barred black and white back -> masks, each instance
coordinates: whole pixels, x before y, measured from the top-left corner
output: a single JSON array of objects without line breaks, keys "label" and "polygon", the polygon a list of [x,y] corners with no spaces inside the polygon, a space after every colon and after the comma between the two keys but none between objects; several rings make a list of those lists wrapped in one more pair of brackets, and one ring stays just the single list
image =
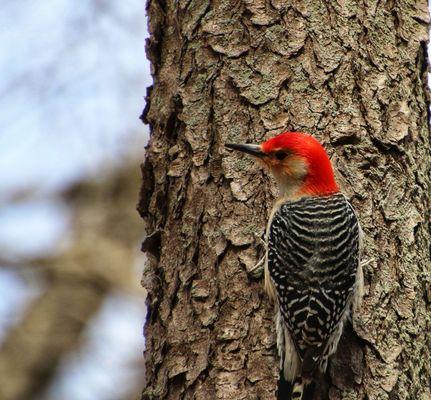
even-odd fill
[{"label": "barred black and white back", "polygon": [[360,250],[362,238],[362,232],[353,208],[342,194],[338,193],[334,195],[306,197],[293,201],[287,201],[280,203],[274,211],[267,230],[267,259],[265,271],[265,285],[270,293],[276,298],[277,316],[277,341],[284,378],[294,386],[289,398],[301,399],[304,386],[311,381],[317,369],[324,372],[327,365],[328,357],[335,352],[342,332],[344,322],[353,309],[357,308],[362,297],[363,278],[360,263]]}]

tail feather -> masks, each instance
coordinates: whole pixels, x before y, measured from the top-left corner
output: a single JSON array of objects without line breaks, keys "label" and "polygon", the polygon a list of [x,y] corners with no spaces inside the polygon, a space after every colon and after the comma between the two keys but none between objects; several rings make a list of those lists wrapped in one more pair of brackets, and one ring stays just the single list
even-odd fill
[{"label": "tail feather", "polygon": [[287,380],[286,380],[282,369],[280,372],[280,376],[278,382],[277,393],[277,397],[276,395],[277,400],[291,400],[292,389],[293,387],[291,382]]},{"label": "tail feather", "polygon": [[297,377],[293,384],[292,393],[290,398],[293,400],[313,400],[315,392],[315,382],[309,380],[302,377]]},{"label": "tail feather", "polygon": [[313,381],[311,381],[304,386],[302,400],[312,400],[314,399],[316,383]]},{"label": "tail feather", "polygon": [[316,346],[306,350],[302,363],[301,372],[300,376],[294,380],[291,398],[293,400],[314,400],[315,389],[316,385],[314,381],[316,371],[318,368],[321,358],[322,352],[325,346]]},{"label": "tail feather", "polygon": [[304,379],[303,381],[302,377],[297,377],[294,382],[291,396],[292,400],[302,400],[303,396],[304,388]]},{"label": "tail feather", "polygon": [[301,372],[301,376],[307,379],[312,380],[321,362],[322,358],[322,355],[325,345],[318,346],[312,347],[306,350],[303,360],[302,365]]},{"label": "tail feather", "polygon": [[[316,373],[321,361],[323,351],[325,347],[324,345],[311,347],[306,350],[301,361],[293,342],[287,330],[280,325],[276,325],[279,326],[277,330],[278,334],[277,341],[281,357],[280,362],[280,376],[278,384],[276,400],[314,400],[316,384],[315,383]],[[280,319],[278,319],[278,324],[280,324]]]}]

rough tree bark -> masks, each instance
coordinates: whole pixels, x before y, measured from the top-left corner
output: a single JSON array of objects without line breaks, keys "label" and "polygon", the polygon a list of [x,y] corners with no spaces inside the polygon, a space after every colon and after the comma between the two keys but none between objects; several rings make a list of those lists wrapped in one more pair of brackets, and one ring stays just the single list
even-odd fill
[{"label": "rough tree bark", "polygon": [[345,333],[336,356],[331,361],[327,381],[329,388],[320,397],[334,399],[430,399],[430,231],[430,150],[426,80],[427,63],[428,13],[426,1],[282,0],[194,0],[190,1],[148,0],[150,38],[147,45],[154,81],[142,119],[151,126],[151,137],[143,167],[143,183],[139,208],[149,235],[142,247],[151,256],[142,283],[148,290],[149,315],[145,330],[147,380],[142,399],[274,399],[278,364],[274,341],[273,311],[259,281],[247,273],[262,254],[261,238],[275,192],[272,180],[249,159],[224,151],[224,142],[259,142],[285,130],[307,131],[321,140],[329,151],[342,187],[357,209],[366,235],[366,257],[375,259],[365,269],[366,293],[361,313]]}]

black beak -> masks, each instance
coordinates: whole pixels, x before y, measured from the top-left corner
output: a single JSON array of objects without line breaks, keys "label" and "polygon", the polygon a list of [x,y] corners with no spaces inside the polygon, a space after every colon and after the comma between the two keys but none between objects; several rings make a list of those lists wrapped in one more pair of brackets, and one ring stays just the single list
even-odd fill
[{"label": "black beak", "polygon": [[245,153],[261,158],[265,156],[265,153],[260,149],[262,148],[258,145],[250,144],[236,144],[226,143],[225,146],[227,148]]}]

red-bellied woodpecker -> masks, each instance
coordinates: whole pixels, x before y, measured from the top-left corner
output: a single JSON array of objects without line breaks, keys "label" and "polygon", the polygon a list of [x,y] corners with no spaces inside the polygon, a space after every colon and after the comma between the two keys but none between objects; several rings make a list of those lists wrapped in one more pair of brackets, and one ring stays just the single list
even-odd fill
[{"label": "red-bellied woodpecker", "polygon": [[258,159],[269,168],[279,185],[280,197],[276,202],[270,217],[266,233],[267,246],[265,268],[265,289],[276,302],[276,315],[277,344],[280,356],[280,375],[278,399],[293,399],[312,400],[316,375],[326,369],[328,358],[336,350],[346,318],[359,306],[362,296],[363,279],[360,258],[362,232],[354,210],[337,186],[329,157],[320,143],[310,135],[296,132],[285,132],[259,145],[245,144],[226,144],[227,148],[250,154]]}]

